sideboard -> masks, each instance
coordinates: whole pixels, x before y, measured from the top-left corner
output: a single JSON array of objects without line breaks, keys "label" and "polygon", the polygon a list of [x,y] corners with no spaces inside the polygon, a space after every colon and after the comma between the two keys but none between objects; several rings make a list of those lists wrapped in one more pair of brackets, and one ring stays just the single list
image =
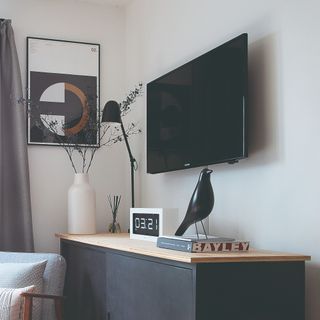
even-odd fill
[{"label": "sideboard", "polygon": [[248,252],[233,253],[195,254],[157,248],[154,242],[130,240],[128,234],[114,235],[110,234],[80,235],[56,234],[60,239],[60,249],[67,262],[65,290],[66,300],[65,319],[90,320],[240,320],[303,320],[305,312],[305,261],[310,260],[310,256],[250,249]]}]

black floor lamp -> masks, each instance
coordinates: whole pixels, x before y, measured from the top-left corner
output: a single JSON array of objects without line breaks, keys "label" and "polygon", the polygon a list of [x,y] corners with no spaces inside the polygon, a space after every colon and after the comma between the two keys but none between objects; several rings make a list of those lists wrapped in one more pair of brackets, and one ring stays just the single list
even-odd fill
[{"label": "black floor lamp", "polygon": [[132,208],[136,207],[135,206],[134,201],[134,171],[136,170],[137,166],[137,162],[133,156],[131,151],[122,121],[121,116],[120,107],[118,103],[116,101],[110,100],[105,105],[103,111],[101,122],[106,122],[119,123],[121,127],[122,132],[126,145],[129,155],[130,162],[131,166],[131,186]]}]

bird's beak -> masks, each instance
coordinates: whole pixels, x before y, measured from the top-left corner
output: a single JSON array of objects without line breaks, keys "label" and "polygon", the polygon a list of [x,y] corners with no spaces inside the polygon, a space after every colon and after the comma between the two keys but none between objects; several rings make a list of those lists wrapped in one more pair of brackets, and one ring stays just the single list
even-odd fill
[{"label": "bird's beak", "polygon": [[210,174],[214,171],[210,169],[207,169],[207,172]]}]

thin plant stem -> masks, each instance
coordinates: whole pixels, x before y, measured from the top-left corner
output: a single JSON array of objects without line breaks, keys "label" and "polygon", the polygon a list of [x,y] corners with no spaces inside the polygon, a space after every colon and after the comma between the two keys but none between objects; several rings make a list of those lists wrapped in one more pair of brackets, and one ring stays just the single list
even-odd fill
[{"label": "thin plant stem", "polygon": [[[35,111],[37,121],[36,125],[41,129],[44,134],[44,138],[52,137],[52,132],[58,145],[64,149],[67,154],[68,158],[75,173],[78,172],[75,160],[76,154],[80,157],[81,162],[80,169],[82,173],[88,173],[92,165],[94,157],[98,148],[89,144],[97,138],[99,147],[110,146],[123,140],[123,134],[119,128],[112,128],[109,124],[101,123],[101,117],[102,113],[98,114],[97,118],[89,117],[89,121],[87,127],[82,131],[81,135],[60,135],[61,125],[57,120],[50,120],[49,115],[47,117],[40,114],[40,106],[33,103],[32,101],[21,98],[17,101],[27,107],[29,117],[32,117],[31,109]],[[131,106],[142,93],[142,84],[140,83],[134,90],[130,91],[126,98],[120,103],[121,118],[125,116],[131,111]],[[142,131],[136,126],[138,124],[130,123],[125,131],[127,137],[140,133]],[[88,97],[88,101],[94,101],[97,97]],[[69,124],[64,124],[63,129],[67,128]],[[88,144],[82,143],[87,140]],[[120,202],[120,198],[116,200]],[[114,203],[118,205],[120,203]]]}]

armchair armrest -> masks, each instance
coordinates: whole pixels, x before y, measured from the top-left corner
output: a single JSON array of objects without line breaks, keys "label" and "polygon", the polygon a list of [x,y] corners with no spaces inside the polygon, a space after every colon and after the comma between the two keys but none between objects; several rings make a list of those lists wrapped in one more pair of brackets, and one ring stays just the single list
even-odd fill
[{"label": "armchair armrest", "polygon": [[50,299],[54,300],[56,316],[57,320],[62,320],[62,303],[64,298],[65,300],[65,297],[61,296],[45,294],[34,293],[30,293],[26,292],[27,293],[22,293],[21,295],[24,299],[24,307],[23,320],[32,320],[32,308],[33,298]]}]

